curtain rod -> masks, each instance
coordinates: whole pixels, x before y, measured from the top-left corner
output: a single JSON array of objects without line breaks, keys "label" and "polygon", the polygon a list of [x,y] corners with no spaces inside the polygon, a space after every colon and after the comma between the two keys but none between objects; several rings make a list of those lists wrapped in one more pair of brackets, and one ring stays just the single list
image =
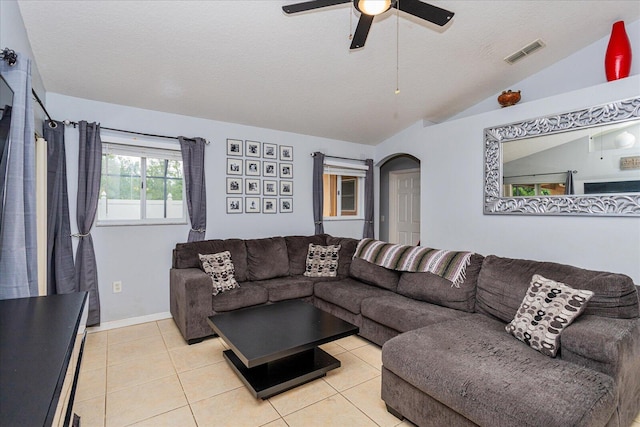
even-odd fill
[{"label": "curtain rod", "polygon": [[[554,175],[566,173],[569,171],[562,171],[560,172],[541,173],[535,174],[529,174],[510,176],[504,176],[503,179],[521,177],[531,177],[547,175]],[[578,173],[578,172],[579,171],[575,170],[570,171],[575,174]]]},{"label": "curtain rod", "polygon": [[48,125],[53,128],[57,127],[57,123],[53,120],[37,94],[33,88],[32,89],[32,93],[35,99],[42,109],[49,120]]},{"label": "curtain rod", "polygon": [[[179,137],[170,136],[146,133],[134,131],[119,129],[101,126],[99,127],[102,129],[109,130],[119,132],[138,135],[152,137],[168,139],[179,139]],[[73,125],[74,129],[79,123],[69,120],[65,120],[63,123],[67,126]],[[195,138],[183,138],[186,140],[195,141]],[[210,144],[210,141],[205,139],[206,146]]]},{"label": "curtain rod", "polygon": [[[325,157],[333,158],[336,159],[349,160],[353,161],[366,162],[366,159],[359,159],[344,157],[339,156],[325,155]],[[311,157],[315,157],[315,153],[310,153]]]},{"label": "curtain rod", "polygon": [[[0,59],[6,61],[9,66],[14,66],[17,61],[17,55],[15,51],[8,48],[4,48],[0,53]],[[44,105],[34,89],[32,87],[32,94],[37,102],[43,110],[49,121],[50,127],[52,122],[56,126],[51,126],[53,127],[57,126],[54,121],[51,117]]]}]

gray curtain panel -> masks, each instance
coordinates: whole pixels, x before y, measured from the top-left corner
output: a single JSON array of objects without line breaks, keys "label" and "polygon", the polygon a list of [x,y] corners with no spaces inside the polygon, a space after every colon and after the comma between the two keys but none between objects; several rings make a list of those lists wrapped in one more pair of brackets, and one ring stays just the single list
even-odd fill
[{"label": "gray curtain panel", "polygon": [[571,170],[567,171],[567,175],[565,183],[565,193],[566,195],[570,195],[575,194],[574,187],[573,172],[574,171]]},{"label": "gray curtain panel", "polygon": [[94,122],[89,124],[85,121],[79,121],[79,151],[78,174],[77,221],[79,242],[76,253],[75,272],[79,291],[89,291],[89,309],[87,325],[92,326],[100,323],[100,305],[98,285],[97,265],[92,237],[90,233],[97,211],[101,174],[102,146],[100,135],[100,126]]},{"label": "gray curtain panel", "polygon": [[324,161],[325,155],[320,152],[315,152],[313,159],[313,210],[315,230],[315,234],[324,234],[323,215],[323,199],[324,195],[323,190],[323,183]]},{"label": "gray curtain panel", "polygon": [[0,73],[12,89],[14,94],[8,143],[7,156],[0,182],[0,299],[7,299],[34,296],[38,296],[37,260],[36,201],[36,180],[33,102],[31,93],[31,61],[20,53],[16,64],[10,67],[5,61],[0,61]]},{"label": "gray curtain panel", "polygon": [[368,169],[365,178],[365,190],[364,213],[364,221],[363,238],[374,238],[374,188],[373,165],[373,159],[368,159],[364,161]]},{"label": "gray curtain panel", "polygon": [[75,292],[79,290],[75,278],[75,270],[70,225],[65,148],[65,125],[61,122],[55,122],[55,127],[48,123],[44,124],[44,137],[47,142],[47,273],[47,295],[62,294]]},{"label": "gray curtain panel", "polygon": [[204,156],[206,140],[202,138],[195,138],[191,139],[180,136],[178,139],[180,144],[183,162],[184,179],[188,211],[191,224],[191,229],[189,233],[187,242],[201,241],[204,240],[206,231],[206,192],[204,162]]}]

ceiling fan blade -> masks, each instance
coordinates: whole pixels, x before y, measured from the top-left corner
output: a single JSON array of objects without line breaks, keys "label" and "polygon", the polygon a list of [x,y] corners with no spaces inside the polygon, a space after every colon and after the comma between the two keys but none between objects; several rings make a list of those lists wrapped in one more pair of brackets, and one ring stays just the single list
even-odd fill
[{"label": "ceiling fan blade", "polygon": [[354,36],[351,44],[350,49],[355,49],[363,47],[366,41],[374,16],[368,15],[362,13],[358,22]]},{"label": "ceiling fan blade", "polygon": [[454,15],[454,13],[427,3],[424,3],[419,0],[400,0],[394,3],[393,7],[399,8],[400,10],[440,26],[443,26],[449,22]]},{"label": "ceiling fan blade", "polygon": [[296,13],[311,10],[351,2],[351,0],[314,0],[288,5],[282,7],[283,11],[288,14]]}]

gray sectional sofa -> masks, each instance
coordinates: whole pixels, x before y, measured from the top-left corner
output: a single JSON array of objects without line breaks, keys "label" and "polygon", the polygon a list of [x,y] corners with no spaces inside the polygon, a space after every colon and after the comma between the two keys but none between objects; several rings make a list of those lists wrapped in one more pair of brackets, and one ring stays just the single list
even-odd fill
[{"label": "gray sectional sofa", "polygon": [[[421,426],[629,426],[640,410],[640,307],[638,289],[628,276],[587,270],[560,264],[473,254],[460,289],[432,273],[412,273],[389,270],[352,257],[359,240],[317,235],[242,240],[238,239],[218,240],[178,244],[173,253],[173,264],[170,274],[170,308],[175,321],[187,342],[194,342],[213,334],[205,319],[217,313],[290,299],[302,299],[358,326],[362,337],[382,346],[382,397],[391,413]],[[506,332],[504,327],[516,314],[534,273],[594,293],[584,313],[562,332],[560,350],[556,358],[551,358],[532,349]],[[222,252],[230,251],[240,288],[212,296],[210,279],[199,267],[198,254]],[[303,276],[309,243],[324,245],[340,244],[338,278],[311,278]]]}]

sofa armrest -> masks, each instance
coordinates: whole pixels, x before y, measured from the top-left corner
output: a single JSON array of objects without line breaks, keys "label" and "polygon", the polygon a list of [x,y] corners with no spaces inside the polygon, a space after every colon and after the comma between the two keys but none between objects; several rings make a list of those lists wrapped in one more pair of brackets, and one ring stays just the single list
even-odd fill
[{"label": "sofa armrest", "polygon": [[199,268],[189,268],[179,269],[171,268],[170,273],[170,310],[176,324],[186,341],[194,341],[213,334],[213,331],[206,321],[207,317],[213,315],[212,302],[212,282],[210,277]]},{"label": "sofa armrest", "polygon": [[630,319],[615,319],[602,317],[594,315],[582,315],[561,333],[561,358],[568,361],[605,373],[614,378],[619,396],[618,414],[620,425],[630,425],[640,409],[640,318]]},{"label": "sofa armrest", "polygon": [[[640,360],[640,319],[614,319],[591,315],[583,315],[563,331],[561,335],[561,350],[563,359],[576,355],[605,364],[617,364],[628,356],[634,355]],[[613,365],[611,370],[605,373],[615,377],[616,370]]]}]

